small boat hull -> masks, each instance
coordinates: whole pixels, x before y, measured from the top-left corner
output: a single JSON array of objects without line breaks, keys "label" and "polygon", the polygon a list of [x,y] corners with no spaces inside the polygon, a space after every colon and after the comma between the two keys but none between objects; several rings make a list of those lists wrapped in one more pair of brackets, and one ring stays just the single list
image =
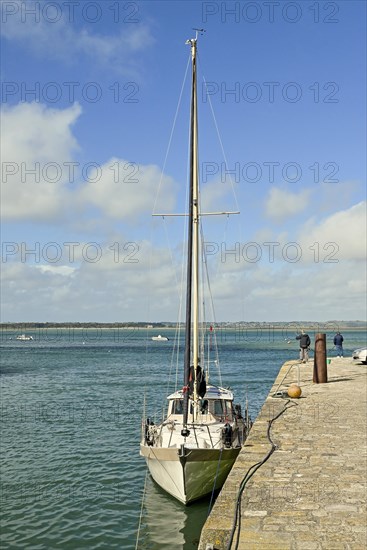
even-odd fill
[{"label": "small boat hull", "polygon": [[211,449],[171,448],[159,448],[141,444],[140,454],[145,457],[148,468],[155,482],[167,492],[184,504],[188,504],[205,496],[212,493],[213,489],[220,489],[228,475],[240,451],[240,447],[236,448]]},{"label": "small boat hull", "polygon": [[23,335],[18,335],[16,338],[16,340],[21,341],[32,341],[34,337],[26,335],[22,334]]}]

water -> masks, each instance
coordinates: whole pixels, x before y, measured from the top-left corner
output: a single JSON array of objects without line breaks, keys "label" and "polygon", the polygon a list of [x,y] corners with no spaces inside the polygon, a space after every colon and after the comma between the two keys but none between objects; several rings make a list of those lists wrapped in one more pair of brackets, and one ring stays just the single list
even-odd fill
[{"label": "water", "polygon": [[[1,548],[50,549],[135,549],[144,487],[146,483],[138,548],[148,550],[191,550],[197,548],[201,527],[207,515],[209,499],[184,507],[159,489],[146,474],[145,462],[139,456],[140,423],[146,394],[146,414],[162,410],[174,344],[172,339],[168,342],[152,342],[146,330],[69,330],[27,331],[35,337],[31,342],[16,342],[14,332],[4,332],[1,339],[2,455],[1,480],[1,499],[2,509]],[[252,416],[256,416],[283,362],[297,356],[297,345],[292,331],[278,332],[265,328],[258,332],[221,331],[218,336],[223,382],[234,389],[237,402],[244,402],[247,394]],[[363,332],[345,332],[345,353],[350,354],[353,349],[365,345]],[[174,362],[170,381],[174,383],[176,366]],[[292,343],[287,345],[288,334],[292,336]],[[216,382],[214,369],[212,382]]]}]

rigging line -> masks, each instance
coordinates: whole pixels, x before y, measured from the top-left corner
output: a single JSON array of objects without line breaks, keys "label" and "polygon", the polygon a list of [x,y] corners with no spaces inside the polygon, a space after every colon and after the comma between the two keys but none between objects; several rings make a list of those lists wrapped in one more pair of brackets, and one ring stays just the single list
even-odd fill
[{"label": "rigging line", "polygon": [[[226,166],[228,166],[228,161],[225,152],[222,140],[220,134],[219,129],[216,118],[211,99],[210,94],[207,95],[210,108],[214,122],[223,157],[225,161]],[[231,174],[229,174],[229,178],[236,207],[237,210],[240,210],[236,192],[234,187],[234,183]],[[229,216],[227,216],[227,220],[224,232],[225,233],[224,242],[226,242],[226,238],[229,222]],[[245,299],[244,294],[244,288],[245,287],[241,286],[242,292],[242,307],[244,310],[244,303]],[[240,238],[240,243],[242,239],[242,232],[241,227],[238,219],[238,225],[239,229],[238,230]],[[219,263],[217,263],[216,276],[218,275],[219,269]],[[207,83],[205,78],[203,74],[203,80],[207,90]]]},{"label": "rigging line", "polygon": [[[219,279],[219,272],[220,264],[223,263],[223,242],[225,247],[226,246],[227,240],[227,234],[229,223],[229,215],[226,216],[226,221],[224,227],[222,236],[222,240],[220,250],[220,255],[217,262],[215,264],[216,266],[214,274],[215,279]],[[223,270],[221,273],[223,277]]]},{"label": "rigging line", "polygon": [[[175,344],[176,342],[176,362],[175,391],[177,391],[178,387],[178,381],[179,371],[181,375],[181,370],[179,370],[180,348],[180,341],[181,331],[182,327],[180,321],[178,320],[176,327]],[[180,307],[179,315],[178,319],[181,319],[182,310]]]},{"label": "rigging line", "polygon": [[[179,346],[181,326],[177,321],[175,330],[174,341],[171,356],[170,368],[167,380],[167,387],[166,394],[169,393],[169,388],[171,381],[171,376],[173,368],[174,363],[176,364],[174,390],[177,391],[178,383],[179,358]],[[182,308],[182,300],[181,298],[179,308],[178,317],[179,319],[181,314]],[[182,297],[182,292],[181,295]]]},{"label": "rigging line", "polygon": [[[168,380],[167,381],[167,388],[169,388],[170,381],[175,355],[176,353],[175,391],[178,386],[179,362],[179,338],[181,331],[182,324],[180,321],[182,313],[183,307],[185,276],[185,236],[187,232],[187,226],[188,220],[186,216],[183,226],[181,265],[181,282],[179,283],[176,270],[174,265],[173,250],[171,245],[166,221],[163,215],[165,234],[175,278],[179,301],[178,316],[176,326],[175,339],[171,357],[171,362]],[[156,204],[163,175],[166,164],[175,125],[182,97],[183,90],[186,80],[191,57],[189,56],[184,78],[177,107],[173,126],[165,158],[158,190],[155,201],[153,212],[155,211]],[[188,145],[187,154],[186,180],[187,182],[189,176],[190,154],[190,149]],[[189,187],[186,182],[186,208],[189,200]],[[189,136],[190,138],[190,126],[189,128]],[[189,143],[189,137],[187,142]]]},{"label": "rigging line", "polygon": [[[213,118],[218,138],[225,163],[226,167],[228,166],[228,161],[225,152],[222,140],[220,134],[211,99],[209,94],[207,94],[209,104],[210,108]],[[234,187],[234,183],[231,175],[229,172],[229,178],[231,187],[235,202],[236,208],[238,210],[240,210],[236,192]],[[242,309],[243,313],[242,314],[243,318],[245,318],[245,296],[244,285],[241,285],[242,303]],[[240,224],[240,222],[238,219],[238,230],[240,241],[242,241],[242,235],[243,231]],[[205,78],[203,74],[203,79],[205,87],[207,91],[207,83]]]},{"label": "rigging line", "polygon": [[[166,387],[166,396],[169,392],[169,388],[171,384],[171,379],[174,362],[176,350],[176,346],[175,343],[177,339],[176,334],[175,334],[173,346],[171,356],[170,367],[168,373]],[[163,398],[162,407],[163,411],[166,407],[166,400]],[[176,368],[176,373],[175,388],[176,390],[177,384],[177,366]]]},{"label": "rigging line", "polygon": [[[182,322],[181,318],[183,309],[184,292],[185,284],[185,258],[186,254],[185,237],[187,233],[187,225],[189,221],[187,216],[185,216],[182,232],[181,272],[181,279],[180,284],[178,283],[176,270],[175,273],[176,282],[179,296],[179,305],[175,336],[175,342],[171,362],[171,368],[173,365],[173,361],[174,353],[176,353],[176,369],[175,390],[177,390],[178,384],[179,369],[180,351],[179,340],[182,329]],[[186,182],[185,211],[188,211],[189,195],[189,179],[190,157],[190,124],[188,128],[186,174]],[[171,255],[171,260],[173,265],[172,252],[172,248],[168,236],[166,224],[165,223],[166,239],[167,239]],[[186,80],[187,73],[191,58],[189,55],[188,63],[186,69],[184,81],[181,91],[180,98],[180,103],[184,84]],[[177,111],[176,113],[176,119],[177,117]]]},{"label": "rigging line", "polygon": [[222,386],[222,381],[220,365],[219,361],[218,346],[217,337],[215,327],[217,323],[211,286],[209,275],[207,257],[205,251],[205,247],[203,246],[204,242],[204,237],[203,232],[202,225],[200,225],[202,245],[203,263],[205,267],[206,284],[208,289],[209,299],[214,326],[214,346],[217,365],[220,385]]},{"label": "rigging line", "polygon": [[[201,342],[201,351],[203,359],[205,358],[205,348],[206,346],[207,376],[207,384],[209,384],[210,370],[210,336],[206,337],[207,329],[207,315],[206,311],[205,288],[205,272],[206,268],[205,263],[204,244],[205,246],[203,228],[200,220],[201,253],[201,257],[202,265],[205,266],[201,271],[202,302],[202,315]],[[203,363],[205,368],[205,360]]]},{"label": "rigging line", "polygon": [[[185,220],[183,224],[181,258],[181,278],[179,294],[179,308],[176,329],[176,340],[175,338],[177,352],[176,365],[176,373],[175,388],[177,391],[178,383],[179,366],[180,354],[180,337],[182,330],[182,317],[185,283],[186,282],[185,275],[185,263],[186,251],[185,238],[187,234],[187,226],[189,222],[189,218],[185,216]],[[189,195],[190,158],[190,124],[188,127],[187,153],[186,172],[186,186],[185,207],[185,211],[188,211]]]},{"label": "rigging line", "polygon": [[174,272],[175,279],[179,302],[178,315],[178,320],[176,325],[175,344],[172,351],[171,364],[169,374],[167,381],[167,391],[170,384],[171,375],[174,362],[174,358],[177,351],[176,361],[175,384],[175,390],[177,390],[178,383],[179,357],[179,338],[180,330],[181,326],[179,320],[181,316],[183,308],[183,297],[184,275],[184,263],[182,259],[181,272],[181,282],[178,281],[177,273],[175,268],[173,255],[172,251],[172,247],[170,241],[167,226],[164,219],[165,233],[170,255],[172,268]]},{"label": "rigging line", "polygon": [[[225,161],[226,166],[228,166],[228,163],[223,144],[220,134],[219,129],[217,122],[212,104],[210,97],[210,94],[207,94],[209,106],[213,117],[214,123],[219,141],[222,154]],[[237,210],[240,210],[238,202],[236,193],[234,187],[233,180],[231,174],[229,174],[229,178]],[[206,91],[207,89],[207,83],[205,78],[203,74],[203,80],[205,85]]]},{"label": "rigging line", "polygon": [[[163,218],[163,223],[169,254],[175,282],[175,287],[177,291],[179,302],[179,315],[181,314],[182,308],[182,279],[181,282],[181,290],[178,279],[173,255],[173,251],[169,236],[167,225],[165,218]],[[171,380],[171,376],[173,368],[176,349],[174,344],[172,351],[171,358],[170,367],[167,379],[167,392],[170,385]],[[177,383],[178,369],[176,364],[176,375],[175,388],[177,388]],[[175,336],[175,343],[177,340],[177,333]]]},{"label": "rigging line", "polygon": [[[151,309],[152,301],[152,295],[149,291],[148,298],[146,301],[147,317],[148,321],[145,328],[145,336],[146,334],[145,343],[145,366],[149,366],[149,347],[150,349],[149,342],[150,338],[149,337],[149,328],[148,328],[151,323],[152,307]],[[151,238],[150,242],[148,260],[149,264],[148,277],[148,281],[152,283],[153,275],[152,261],[153,255],[153,243]],[[151,234],[153,226],[152,218],[150,224],[150,234]]]},{"label": "rigging line", "polygon": [[[184,237],[183,235],[182,242],[181,271],[180,283],[178,280],[177,273],[174,264],[173,255],[167,228],[164,222],[166,238],[170,253],[172,267],[174,271],[179,302],[173,347],[171,357],[171,366],[167,383],[167,390],[169,386],[172,370],[174,362],[176,362],[175,381],[175,391],[177,391],[178,385],[179,362],[180,346],[180,337],[182,326],[181,320],[180,322],[183,309],[184,287],[185,277],[184,270],[185,264],[184,260],[185,254],[185,246]],[[186,231],[186,225],[187,221],[186,218],[183,230],[185,236]]]},{"label": "rigging line", "polygon": [[[176,364],[175,375],[174,387],[174,391],[177,391],[178,379],[178,363],[179,341],[179,327],[177,323],[176,324],[172,351],[171,358],[171,367],[169,375],[169,379],[167,383],[167,392],[165,393],[168,393],[170,377],[171,377],[171,372],[173,368],[173,365]],[[180,304],[179,311],[181,311],[181,302]]]},{"label": "rigging line", "polygon": [[169,236],[166,219],[164,218],[163,223],[164,221],[163,225],[165,230],[165,234],[168,246],[172,269],[173,269],[176,285],[175,285],[177,290],[179,301],[180,299],[180,307],[181,309],[182,299],[182,292],[180,291],[180,287],[175,266],[175,264],[173,254],[173,248],[172,248]]},{"label": "rigging line", "polygon": [[[174,264],[173,254],[166,221],[164,216],[162,216],[164,221],[164,229],[172,266],[176,282],[176,286],[179,300],[179,304],[176,327],[173,347],[171,357],[170,368],[167,380],[167,394],[170,384],[174,362],[176,363],[175,378],[175,391],[177,391],[178,386],[180,351],[179,341],[182,328],[182,322],[180,321],[183,309],[183,304],[185,280],[185,236],[187,232],[187,226],[188,220],[185,216],[185,222],[183,225],[182,248],[181,259],[181,272],[180,283],[178,280],[177,273]],[[187,162],[187,177],[188,177],[190,158],[190,153],[188,147]],[[186,205],[188,202],[188,185],[186,185]],[[176,361],[173,360],[176,356]]]},{"label": "rigging line", "polygon": [[[200,275],[201,295],[202,297],[200,305],[201,313],[201,320],[200,339],[201,337],[200,346],[200,355],[203,360],[202,368],[205,369],[205,337],[207,328],[206,325],[207,324],[206,317],[206,311],[205,288],[204,269],[200,269]],[[203,249],[203,234],[202,230],[201,221],[200,222],[200,233],[201,239],[200,245],[201,266],[204,262]],[[208,368],[207,370],[209,374],[209,359],[210,361],[209,352],[209,348],[207,354]]]},{"label": "rigging line", "polygon": [[137,533],[137,537],[136,541],[135,550],[139,549],[138,548],[140,536],[140,531],[142,522],[143,510],[144,503],[146,492],[147,481],[148,475],[148,470],[146,469],[144,486],[142,500],[140,512],[138,528]]},{"label": "rigging line", "polygon": [[[222,140],[220,134],[219,129],[216,118],[211,99],[210,94],[207,94],[208,101],[214,122],[221,150],[225,162],[226,168],[228,165],[228,161],[225,152]],[[229,172],[229,179],[237,211],[240,210],[232,176]],[[244,308],[245,309],[244,303],[245,303],[244,287],[245,286],[241,285],[242,297],[242,302],[243,318],[245,318]],[[242,230],[239,219],[238,221],[238,231],[241,243],[242,237]],[[204,74],[203,79],[206,91],[207,91],[207,84]],[[226,231],[228,227],[228,222],[227,224]],[[219,268],[219,263],[218,265],[217,272]]]},{"label": "rigging line", "polygon": [[172,126],[168,144],[164,160],[160,178],[158,189],[157,191],[153,208],[153,212],[155,214],[158,197],[162,183],[168,156],[170,149],[172,141],[174,131],[182,98],[184,88],[187,77],[188,70],[190,62],[191,56],[189,56],[180,93]]}]

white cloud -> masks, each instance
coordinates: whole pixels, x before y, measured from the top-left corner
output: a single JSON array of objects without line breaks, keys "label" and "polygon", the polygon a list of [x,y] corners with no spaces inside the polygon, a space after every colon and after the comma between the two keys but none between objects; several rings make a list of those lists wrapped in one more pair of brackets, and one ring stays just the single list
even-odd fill
[{"label": "white cloud", "polygon": [[363,188],[360,183],[360,182],[352,180],[345,180],[332,183],[328,182],[321,182],[313,192],[314,197],[313,204],[313,208],[321,215],[341,210],[347,206],[353,204],[353,197],[357,194],[363,197]]},{"label": "white cloud", "polygon": [[231,210],[239,210],[236,197],[235,197],[233,188],[230,188],[228,183],[225,183],[220,180],[215,180],[201,187],[201,210],[205,212]]},{"label": "white cloud", "polygon": [[27,261],[21,262],[8,261],[3,264],[2,275],[2,320],[6,321],[19,318],[24,321],[39,320],[59,320],[64,321],[78,319],[86,320],[93,319],[100,321],[128,319],[134,320],[153,319],[160,315],[164,318],[177,316],[178,292],[175,273],[176,268],[172,265],[169,253],[165,247],[153,248],[149,241],[139,242],[139,250],[132,259],[126,251],[122,251],[118,257],[107,247],[102,248],[100,258],[95,263],[79,257],[75,261],[58,265],[45,262],[44,256],[41,263],[35,264]]},{"label": "white cloud", "polygon": [[99,173],[90,174],[89,181],[84,184],[78,195],[78,201],[82,204],[88,204],[94,206],[104,215],[111,219],[139,223],[140,214],[152,214],[158,185],[161,180],[160,194],[163,205],[161,207],[164,212],[172,212],[174,208],[177,185],[170,176],[162,176],[159,167],[154,165],[141,165],[121,159],[113,158],[99,168]]},{"label": "white cloud", "polygon": [[[92,20],[99,17],[101,19],[109,17],[113,19],[114,15],[108,5],[96,3],[100,10],[101,14],[84,12],[85,6],[81,3],[75,3],[74,9],[69,10],[66,2],[58,4],[51,2],[47,9],[41,2],[14,0],[3,5],[2,35],[9,40],[21,42],[40,56],[72,63],[81,55],[87,57],[97,63],[127,73],[137,70],[131,55],[148,47],[154,42],[148,26],[138,21],[139,17],[135,17],[136,21],[129,24],[115,25],[119,33],[106,35],[98,34],[94,32],[95,25]],[[74,26],[75,19],[84,22],[84,27],[79,29]]]},{"label": "white cloud", "polygon": [[366,306],[364,298],[366,279],[365,269],[361,262],[351,260],[346,264],[306,264],[299,262],[294,264],[284,261],[278,266],[267,264],[263,265],[257,264],[254,269],[248,271],[244,262],[240,263],[242,268],[235,272],[218,275],[218,279],[212,282],[212,286],[218,319],[258,321],[307,320],[325,321],[329,319],[366,319]]},{"label": "white cloud", "polygon": [[66,277],[70,276],[71,275],[75,272],[75,268],[70,266],[62,265],[37,265],[37,263],[34,267],[39,270],[43,273],[49,273],[59,275]]},{"label": "white cloud", "polygon": [[280,189],[276,187],[272,187],[266,200],[265,205],[265,210],[267,217],[277,223],[281,223],[287,219],[296,215],[303,211],[308,207],[310,199],[311,190],[305,190],[295,193]]},{"label": "white cloud", "polygon": [[[147,240],[139,243],[139,249],[134,258],[136,262],[127,261],[127,251],[122,250],[118,258],[107,245],[101,248],[101,257],[97,262],[89,261],[79,255],[72,261],[67,262],[63,256],[63,264],[55,265],[42,259],[42,263],[35,265],[27,261],[21,262],[8,261],[4,263],[2,272],[3,310],[2,320],[53,320],[57,321],[82,320],[114,321],[119,320],[174,320],[178,317],[181,270],[177,259],[172,266],[170,254],[164,242],[159,248]],[[217,320],[246,320],[260,321],[292,320],[364,319],[366,312],[363,298],[365,286],[365,268],[362,262],[355,260],[334,264],[297,262],[265,263],[247,264],[242,257],[239,263],[221,262],[217,273],[212,273],[211,284]],[[207,302],[208,318],[210,308]]]},{"label": "white cloud", "polygon": [[48,108],[38,103],[21,103],[14,106],[5,106],[1,113],[2,203],[2,215],[4,220],[26,220],[41,221],[52,220],[61,215],[67,202],[66,190],[62,185],[67,182],[67,164],[73,160],[73,155],[78,148],[78,144],[72,132],[72,126],[77,120],[81,112],[80,106],[75,104],[65,109],[58,109]]},{"label": "white cloud", "polygon": [[[341,261],[353,259],[358,260],[365,260],[367,247],[366,237],[367,221],[366,222],[367,205],[365,200],[345,210],[339,211],[320,221],[313,219],[308,221],[300,230],[299,242],[303,249],[307,249],[315,243],[319,245],[320,253],[325,257],[329,254],[335,252],[335,258]],[[317,247],[315,245],[312,252],[316,253]]]},{"label": "white cloud", "polygon": [[76,103],[65,109],[55,109],[36,102],[30,103],[25,102],[12,106],[4,106],[1,113],[2,123],[2,133],[1,148],[2,158],[10,161],[21,162],[32,161],[36,159],[41,162],[48,162],[57,158],[71,160],[73,152],[78,149],[78,144],[72,133],[72,126],[81,114],[81,107]]},{"label": "white cloud", "polygon": [[[2,133],[1,146],[2,168],[2,213],[4,221],[22,221],[75,223],[75,213],[78,208],[78,221],[84,231],[88,226],[101,229],[107,229],[112,219],[137,224],[142,213],[149,216],[152,212],[159,182],[161,181],[160,189],[161,205],[162,211],[173,212],[177,186],[172,178],[162,175],[159,167],[152,165],[141,165],[120,159],[114,158],[102,165],[86,170],[87,181],[83,183],[77,181],[81,171],[80,164],[74,161],[75,152],[80,148],[73,132],[73,127],[81,113],[81,107],[77,104],[65,109],[50,108],[38,103],[21,103],[14,106],[5,106],[2,112]],[[88,210],[91,206],[98,213],[99,219],[93,220]]]}]

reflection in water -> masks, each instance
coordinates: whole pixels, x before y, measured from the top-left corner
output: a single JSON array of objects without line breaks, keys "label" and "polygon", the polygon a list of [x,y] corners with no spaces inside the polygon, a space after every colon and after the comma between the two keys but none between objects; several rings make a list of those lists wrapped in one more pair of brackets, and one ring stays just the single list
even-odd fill
[{"label": "reflection in water", "polygon": [[138,546],[139,550],[159,550],[163,549],[170,550],[196,550],[198,546],[201,529],[207,517],[209,504],[210,499],[203,499],[188,506],[185,506],[166,493],[148,476],[144,501],[142,522]]}]

